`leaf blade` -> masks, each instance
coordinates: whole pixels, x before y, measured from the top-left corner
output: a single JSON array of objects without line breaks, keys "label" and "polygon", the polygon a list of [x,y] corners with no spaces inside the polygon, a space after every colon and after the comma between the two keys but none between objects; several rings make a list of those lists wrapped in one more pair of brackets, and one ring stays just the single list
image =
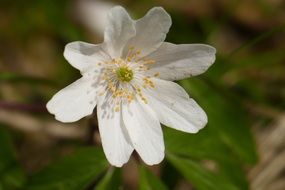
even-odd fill
[{"label": "leaf blade", "polygon": [[102,151],[96,148],[81,148],[71,155],[66,157],[41,171],[33,176],[32,177],[27,186],[29,190],[46,190],[50,189],[61,190],[78,190],[86,188],[93,181],[108,168],[108,164],[106,160]]}]

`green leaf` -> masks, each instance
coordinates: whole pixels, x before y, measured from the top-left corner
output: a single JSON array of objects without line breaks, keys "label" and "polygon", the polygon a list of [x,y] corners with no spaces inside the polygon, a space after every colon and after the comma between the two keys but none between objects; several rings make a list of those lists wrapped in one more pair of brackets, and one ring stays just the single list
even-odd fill
[{"label": "green leaf", "polygon": [[0,130],[0,173],[4,170],[5,170],[7,166],[12,165],[16,162],[16,155],[13,148],[13,145],[11,137],[7,130],[4,130],[6,129],[2,127],[4,126],[0,126],[1,127]]},{"label": "green leaf", "polygon": [[214,133],[237,155],[240,159],[248,163],[252,164],[256,162],[257,156],[253,139],[247,119],[244,111],[238,103],[233,103],[219,93],[213,88],[211,88],[204,82],[200,80],[195,80],[191,79],[191,82],[188,80],[181,81],[182,86],[187,90],[201,106],[204,109],[208,116],[208,128]]},{"label": "green leaf", "polygon": [[26,180],[24,172],[17,162],[16,154],[13,145],[12,138],[9,132],[2,126],[0,126],[0,188],[9,190],[12,189],[21,189]]},{"label": "green leaf", "polygon": [[0,187],[2,183],[3,189],[8,190],[13,189],[22,189],[23,186],[26,181],[26,177],[24,172],[21,167],[20,167],[18,163],[15,163],[15,165],[10,167],[0,175]]},{"label": "green leaf", "polygon": [[[225,143],[222,142],[218,135],[211,130],[207,127],[196,134],[188,134],[172,129],[166,127],[164,131],[167,154],[172,154],[181,157],[185,157],[197,160],[210,160],[215,162],[220,169],[221,175],[224,175],[227,180],[232,182],[232,183],[243,187],[243,189],[248,189],[248,185],[244,173],[242,169],[242,164],[237,160],[235,156]],[[231,172],[234,170],[236,172]],[[227,154],[224,153],[227,152]]]},{"label": "green leaf", "polygon": [[116,168],[112,167],[113,168],[110,168],[104,177],[94,189],[95,190],[113,190],[122,189],[122,187],[121,170],[120,170]]},{"label": "green leaf", "polygon": [[227,152],[227,146],[219,139],[217,134],[214,133],[207,127],[202,130],[197,134],[193,134],[185,133],[166,127],[164,130],[164,134],[166,147],[166,151],[172,154],[180,155],[181,156],[185,156],[197,159],[208,159],[225,160],[225,155],[221,152]]},{"label": "green leaf", "polygon": [[140,166],[139,169],[140,178],[139,189],[142,190],[166,190],[168,189],[164,183],[156,176],[151,172],[143,166]]},{"label": "green leaf", "polygon": [[217,163],[217,167],[219,168],[219,172],[221,176],[222,176],[228,181],[234,184],[241,189],[245,190],[249,189],[249,185],[244,171],[243,170],[242,164],[237,161],[233,155],[229,155],[227,160],[222,161],[218,160]]},{"label": "green leaf", "polygon": [[108,164],[103,153],[101,149],[95,148],[81,148],[71,155],[64,158],[56,163],[53,164],[33,176],[26,187],[30,190],[82,190],[84,189],[93,182],[108,168]]},{"label": "green leaf", "polygon": [[190,181],[193,186],[199,190],[207,190],[211,189],[212,190],[238,190],[241,189],[237,186],[236,186],[231,183],[218,172],[220,171],[211,171],[207,169],[202,165],[199,163],[189,159],[183,158],[168,154],[168,159],[182,174],[186,179]]}]

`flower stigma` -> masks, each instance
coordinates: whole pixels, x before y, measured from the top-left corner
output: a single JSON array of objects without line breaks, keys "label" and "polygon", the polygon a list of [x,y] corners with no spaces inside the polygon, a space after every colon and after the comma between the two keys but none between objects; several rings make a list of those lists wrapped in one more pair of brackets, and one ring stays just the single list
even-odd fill
[{"label": "flower stigma", "polygon": [[122,82],[130,82],[133,78],[133,71],[128,67],[119,67],[116,72],[118,80],[120,80]]}]

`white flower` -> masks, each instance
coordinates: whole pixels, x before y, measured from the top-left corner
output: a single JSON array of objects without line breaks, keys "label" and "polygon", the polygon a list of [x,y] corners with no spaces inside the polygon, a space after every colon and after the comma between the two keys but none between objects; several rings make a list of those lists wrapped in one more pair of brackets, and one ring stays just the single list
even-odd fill
[{"label": "white flower", "polygon": [[215,49],[211,46],[200,44],[190,44],[176,45],[164,41],[171,24],[171,18],[163,8],[157,7],[153,8],[143,18],[133,21],[123,7],[118,6],[111,9],[108,15],[108,24],[104,34],[104,43],[95,45],[82,42],[73,42],[66,45],[64,55],[73,67],[80,70],[82,77],[56,94],[47,104],[48,111],[54,114],[57,120],[64,122],[74,122],[92,113],[97,104],[97,113],[99,124],[99,129],[105,154],[111,164],[119,167],[128,161],[133,149],[137,152],[145,163],[151,165],[160,163],[163,159],[165,150],[162,131],[160,123],[178,130],[191,133],[196,133],[207,124],[207,117],[205,113],[198,105],[180,86],[171,81],[178,80],[203,73],[215,60]]}]

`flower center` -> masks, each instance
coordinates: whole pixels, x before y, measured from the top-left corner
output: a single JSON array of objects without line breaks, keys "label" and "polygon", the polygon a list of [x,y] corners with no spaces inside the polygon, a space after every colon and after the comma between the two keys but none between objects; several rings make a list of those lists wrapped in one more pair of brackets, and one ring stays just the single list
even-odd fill
[{"label": "flower center", "polygon": [[120,80],[122,82],[130,82],[133,78],[133,72],[130,68],[126,66],[121,66],[123,67],[119,67],[116,71],[116,73],[118,80]]},{"label": "flower center", "polygon": [[[98,92],[100,97],[106,93],[111,93],[112,102],[114,103],[114,111],[120,111],[120,106],[122,101],[129,103],[131,103],[134,99],[139,98],[146,104],[148,103],[147,99],[144,95],[144,90],[150,88],[155,88],[155,84],[152,80],[152,77],[158,77],[160,73],[156,73],[150,76],[145,73],[150,69],[150,65],[155,64],[155,61],[141,56],[140,57],[141,51],[132,46],[130,46],[127,54],[125,58],[117,58],[110,60],[97,63],[99,67],[103,66],[102,74],[101,72],[100,76],[100,80],[102,84],[106,85],[102,92]],[[135,78],[135,81],[131,81]]]}]

